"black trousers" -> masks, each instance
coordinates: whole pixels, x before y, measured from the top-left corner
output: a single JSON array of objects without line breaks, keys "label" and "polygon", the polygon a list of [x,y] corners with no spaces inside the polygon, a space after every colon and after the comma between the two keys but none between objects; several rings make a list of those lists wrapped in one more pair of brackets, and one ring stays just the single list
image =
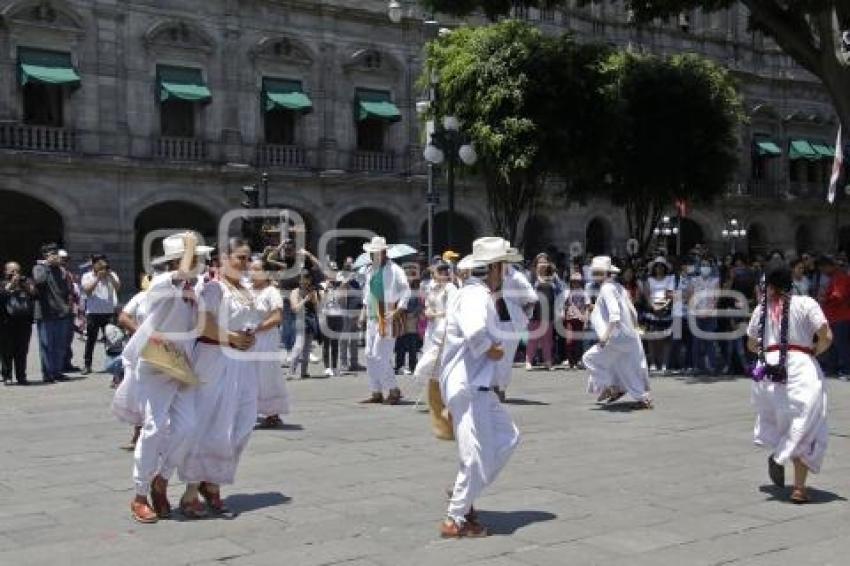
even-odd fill
[{"label": "black trousers", "polygon": [[94,347],[102,330],[113,320],[113,314],[87,314],[86,319],[87,335],[85,349],[84,362],[86,367],[90,367],[92,363]]},{"label": "black trousers", "polygon": [[27,381],[27,357],[32,331],[32,321],[27,317],[16,317],[6,319],[0,323],[0,371],[4,380],[12,379],[13,371],[17,382]]},{"label": "black trousers", "polygon": [[322,350],[323,348],[323,362],[326,369],[338,369],[339,341],[339,335],[343,330],[343,317],[335,316],[329,316],[326,318],[327,328],[329,331],[327,335],[323,337]]}]

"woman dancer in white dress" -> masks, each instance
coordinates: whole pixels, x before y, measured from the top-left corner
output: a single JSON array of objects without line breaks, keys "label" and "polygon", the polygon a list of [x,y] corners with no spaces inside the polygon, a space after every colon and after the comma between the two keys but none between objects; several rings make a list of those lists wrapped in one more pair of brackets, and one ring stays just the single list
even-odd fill
[{"label": "woman dancer in white dress", "polygon": [[283,301],[280,292],[271,282],[262,260],[256,260],[251,265],[252,291],[260,322],[256,329],[256,343],[252,350],[262,356],[259,360],[258,413],[261,419],[261,428],[274,428],[283,425],[279,415],[289,414],[289,396],[280,362],[280,352],[279,348],[280,338],[278,328],[282,318]]},{"label": "woman dancer in white dress", "polygon": [[187,517],[193,518],[204,515],[205,509],[198,499],[200,493],[212,514],[223,514],[228,512],[221,498],[220,485],[233,483],[237,466],[255,425],[257,415],[259,362],[248,352],[254,345],[256,340],[254,332],[261,322],[250,291],[240,282],[249,264],[251,251],[248,243],[239,238],[231,238],[222,256],[222,271],[219,280],[208,282],[201,291],[199,304],[201,335],[196,346],[194,368],[202,383],[196,391],[197,439],[179,470],[181,479],[187,483],[187,490],[181,500],[181,509]]},{"label": "woman dancer in white dress", "polygon": [[452,297],[457,291],[457,287],[450,281],[451,277],[450,264],[441,261],[433,267],[433,281],[428,291],[424,313],[428,323],[424,337],[421,357],[414,372],[415,377],[427,379],[436,379],[435,371],[445,331],[447,310]]},{"label": "woman dancer in white dress", "polygon": [[795,475],[791,501],[798,504],[808,503],[806,480],[809,471],[818,474],[825,454],[829,434],[827,420],[827,397],[823,373],[816,357],[830,348],[833,334],[817,301],[808,296],[792,296],[792,278],[790,269],[781,265],[770,270],[763,285],[760,304],[754,311],[748,329],[748,348],[759,355],[753,373],[752,400],[757,412],[754,434],[755,443],[772,451],[767,463],[769,475],[776,487],[784,487],[784,465],[793,463]]}]

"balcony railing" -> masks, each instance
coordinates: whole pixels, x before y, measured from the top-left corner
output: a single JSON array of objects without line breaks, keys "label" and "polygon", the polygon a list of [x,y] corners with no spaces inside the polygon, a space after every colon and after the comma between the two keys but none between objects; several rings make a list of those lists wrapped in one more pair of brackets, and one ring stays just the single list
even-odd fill
[{"label": "balcony railing", "polygon": [[11,123],[0,123],[0,147],[31,151],[73,153],[76,149],[76,134],[72,129]]},{"label": "balcony railing", "polygon": [[749,196],[757,198],[778,198],[784,196],[784,184],[777,181],[759,180],[750,180],[747,185],[747,188]]},{"label": "balcony railing", "polygon": [[207,159],[208,153],[207,142],[201,139],[195,138],[167,137],[161,137],[154,140],[153,156],[158,159],[174,161],[202,161]]},{"label": "balcony railing", "polygon": [[394,153],[385,152],[363,151],[356,151],[353,155],[352,169],[356,171],[361,171],[387,173],[396,172],[396,159]]},{"label": "balcony railing", "polygon": [[301,146],[287,145],[265,144],[258,144],[256,151],[256,161],[258,166],[271,167],[294,168],[303,168],[307,167],[307,162],[306,151]]}]

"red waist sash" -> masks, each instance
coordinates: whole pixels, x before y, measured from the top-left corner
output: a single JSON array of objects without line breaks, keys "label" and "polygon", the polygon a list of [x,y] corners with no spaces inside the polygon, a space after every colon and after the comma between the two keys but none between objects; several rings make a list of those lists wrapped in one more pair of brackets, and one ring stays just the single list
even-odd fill
[{"label": "red waist sash", "polygon": [[[814,350],[811,348],[792,344],[788,344],[788,351],[794,351],[804,353],[809,355],[814,356]],[[766,348],[765,352],[778,352],[781,350],[781,346],[777,344],[778,345],[772,345]]]}]

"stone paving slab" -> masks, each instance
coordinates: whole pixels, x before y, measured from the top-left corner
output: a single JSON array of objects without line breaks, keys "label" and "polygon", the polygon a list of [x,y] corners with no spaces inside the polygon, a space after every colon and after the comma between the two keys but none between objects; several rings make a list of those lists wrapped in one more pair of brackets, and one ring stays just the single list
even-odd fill
[{"label": "stone paving slab", "polygon": [[[436,529],[445,509],[444,491],[454,477],[456,456],[453,445],[431,438],[427,416],[411,404],[395,407],[361,406],[355,402],[367,395],[365,375],[289,382],[295,408],[283,430],[256,431],[245,454],[236,485],[225,490],[229,505],[241,513],[235,520],[165,521],[153,526],[136,525],[129,517],[131,455],[119,449],[130,433],[110,416],[108,377],[101,375],[50,386],[0,388],[0,565],[218,565],[373,566],[467,564],[496,566],[603,565],[844,565],[850,549],[850,393],[850,385],[830,381],[831,445],[822,475],[812,477],[814,505],[794,507],[766,484],[765,453],[751,446],[752,415],[747,380],[715,379],[704,382],[673,378],[653,379],[658,405],[654,411],[633,411],[627,403],[612,410],[598,408],[584,392],[586,375],[580,372],[517,370],[508,406],[523,434],[522,443],[500,479],[480,501],[481,515],[496,534],[486,540],[442,541]],[[407,398],[416,399],[422,385],[401,377]],[[182,487],[174,484],[170,495],[176,500]]]}]

